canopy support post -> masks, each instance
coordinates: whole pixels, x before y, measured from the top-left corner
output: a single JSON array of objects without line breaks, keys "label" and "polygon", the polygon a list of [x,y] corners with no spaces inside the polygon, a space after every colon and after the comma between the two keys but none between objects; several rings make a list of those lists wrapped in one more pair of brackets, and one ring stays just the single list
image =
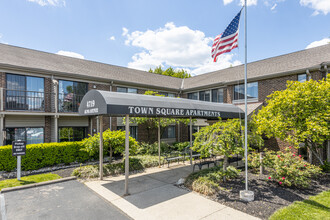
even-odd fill
[{"label": "canopy support post", "polygon": [[129,194],[128,188],[129,170],[129,115],[127,114],[125,118],[126,119],[125,128],[125,192],[124,196],[128,196]]},{"label": "canopy support post", "polygon": [[97,116],[97,120],[99,125],[99,129],[100,133],[99,134],[100,136],[99,141],[100,139],[99,148],[99,172],[100,180],[103,180],[103,117],[102,115],[98,117]]},{"label": "canopy support post", "polygon": [[160,138],[161,140],[160,135],[160,118],[158,118],[158,149],[159,163],[159,169],[161,167],[160,154],[160,149],[161,151],[160,146]]},{"label": "canopy support post", "polygon": [[189,136],[190,140],[190,163],[192,166],[192,117],[190,117],[190,138]]}]

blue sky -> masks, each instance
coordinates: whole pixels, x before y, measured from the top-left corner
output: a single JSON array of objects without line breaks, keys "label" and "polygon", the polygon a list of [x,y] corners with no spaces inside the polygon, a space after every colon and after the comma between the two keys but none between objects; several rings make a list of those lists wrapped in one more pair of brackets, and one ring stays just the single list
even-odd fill
[{"label": "blue sky", "polygon": [[[212,63],[210,52],[213,38],[224,30],[241,8],[240,0],[92,0],[0,0],[0,42],[18,46],[87,59],[121,66],[147,70],[159,65],[165,67],[183,68],[195,75],[212,71],[244,63],[244,31],[243,27],[244,21],[242,16],[239,41],[239,48],[221,56],[217,63]],[[309,45],[320,45],[330,41],[330,0],[250,0],[248,10],[248,61],[250,62],[305,49]]]}]

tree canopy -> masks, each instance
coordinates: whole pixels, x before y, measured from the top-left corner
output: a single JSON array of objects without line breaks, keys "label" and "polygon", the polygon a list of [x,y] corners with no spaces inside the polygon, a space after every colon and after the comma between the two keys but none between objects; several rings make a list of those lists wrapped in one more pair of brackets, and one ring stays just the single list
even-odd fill
[{"label": "tree canopy", "polygon": [[[126,132],[120,130],[112,131],[108,128],[107,130],[103,132],[103,139],[104,151],[110,153],[110,161],[111,163],[113,153],[123,153],[125,149],[125,136]],[[99,148],[100,134],[98,133],[93,136],[90,135],[82,141],[84,146],[83,150],[90,154],[91,156],[96,155],[99,153]],[[136,150],[137,146],[137,142],[133,137],[129,137],[129,144],[130,154],[134,154]]]},{"label": "tree canopy", "polygon": [[[225,156],[224,169],[226,169],[227,163],[227,158],[235,154],[242,154],[244,151],[243,142],[244,144],[244,130],[243,121],[239,119],[228,119],[227,121],[223,121],[219,117],[219,121],[211,125],[204,127],[194,134],[195,138],[194,143],[192,149],[200,153],[205,156],[209,156],[210,154],[221,155]],[[262,137],[256,133],[256,128],[253,122],[248,123],[249,132],[248,137],[248,147],[260,147],[263,143]]]},{"label": "tree canopy", "polygon": [[157,66],[153,71],[150,67],[149,72],[157,74],[170,76],[172,77],[183,78],[187,78],[191,77],[191,73],[190,75],[186,70],[183,69],[179,70],[175,70],[171,67],[170,67],[165,70],[163,70],[161,66]]},{"label": "tree canopy", "polygon": [[330,138],[330,74],[326,79],[319,81],[310,80],[302,83],[291,81],[287,83],[287,89],[280,91],[276,91],[268,96],[267,105],[260,110],[257,115],[253,115],[253,119],[258,127],[259,134],[264,134],[268,137],[277,137],[296,146],[300,143],[305,143],[307,146],[319,160],[322,165],[324,163],[315,151],[317,147],[322,147],[323,143]]}]

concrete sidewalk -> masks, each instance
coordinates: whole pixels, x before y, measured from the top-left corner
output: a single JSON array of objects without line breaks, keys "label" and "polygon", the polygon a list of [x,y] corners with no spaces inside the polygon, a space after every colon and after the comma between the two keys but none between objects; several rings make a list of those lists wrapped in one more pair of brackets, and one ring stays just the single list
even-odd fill
[{"label": "concrete sidewalk", "polygon": [[179,188],[173,185],[177,180],[188,175],[192,170],[190,165],[173,166],[170,168],[154,168],[148,169],[143,173],[131,175],[129,182],[129,189],[130,195],[123,197],[124,191],[124,176],[106,178],[102,181],[91,181],[85,183],[88,187],[97,193],[132,218],[137,220],[172,219],[181,219],[197,220],[202,219],[206,220],[235,219],[241,219],[248,220],[257,218],[208,199],[196,193]]}]

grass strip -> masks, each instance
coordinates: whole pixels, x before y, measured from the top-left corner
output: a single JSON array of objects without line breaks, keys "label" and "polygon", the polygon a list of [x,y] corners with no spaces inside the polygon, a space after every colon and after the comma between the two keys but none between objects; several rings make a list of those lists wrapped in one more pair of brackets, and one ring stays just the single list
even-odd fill
[{"label": "grass strip", "polygon": [[315,196],[308,197],[309,199],[302,201],[297,201],[290,205],[275,212],[270,218],[270,220],[297,220],[295,219],[304,220],[315,220],[319,219],[321,220],[330,219],[330,189],[329,191],[325,191]]},{"label": "grass strip", "polygon": [[59,179],[62,177],[58,176],[60,175],[49,173],[45,174],[41,174],[28,176],[22,177],[20,181],[19,181],[16,179],[11,179],[0,181],[0,190],[4,189],[5,188],[20,186],[24,185],[37,183],[42,182]]}]

